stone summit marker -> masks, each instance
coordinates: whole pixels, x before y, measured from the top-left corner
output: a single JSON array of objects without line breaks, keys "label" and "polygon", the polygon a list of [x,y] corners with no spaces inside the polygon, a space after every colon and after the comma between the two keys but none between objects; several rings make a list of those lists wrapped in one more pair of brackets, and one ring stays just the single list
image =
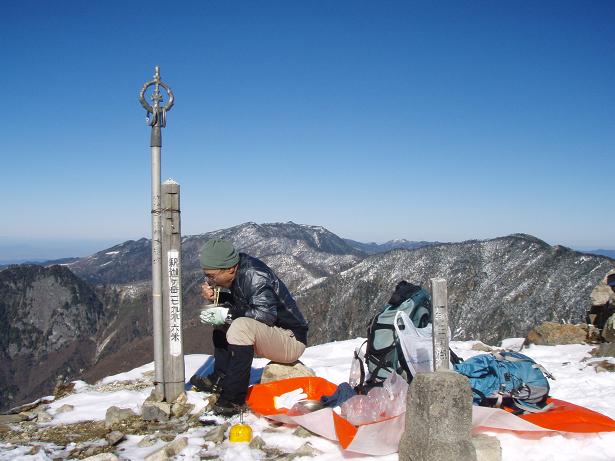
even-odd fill
[{"label": "stone summit marker", "polygon": [[471,439],[472,417],[472,397],[469,381],[466,377],[449,370],[449,353],[447,299],[447,287],[445,279],[431,279],[433,311],[434,372],[417,374],[412,380],[407,399],[405,423],[405,431],[399,446],[399,461],[477,461],[477,455]]}]

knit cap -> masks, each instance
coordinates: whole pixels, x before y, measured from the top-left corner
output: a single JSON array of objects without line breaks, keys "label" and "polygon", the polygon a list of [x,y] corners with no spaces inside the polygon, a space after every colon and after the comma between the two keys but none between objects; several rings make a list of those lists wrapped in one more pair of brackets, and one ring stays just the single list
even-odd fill
[{"label": "knit cap", "polygon": [[203,269],[224,269],[232,267],[239,262],[239,254],[233,246],[231,242],[219,239],[213,239],[206,242],[201,249],[200,259],[201,265]]}]

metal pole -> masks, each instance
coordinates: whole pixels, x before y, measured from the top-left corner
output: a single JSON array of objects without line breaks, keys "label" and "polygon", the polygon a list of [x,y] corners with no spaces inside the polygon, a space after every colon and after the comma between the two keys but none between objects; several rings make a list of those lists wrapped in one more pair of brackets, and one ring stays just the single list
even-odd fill
[{"label": "metal pole", "polygon": [[151,222],[152,226],[152,300],[153,322],[154,355],[155,369],[155,385],[156,391],[160,396],[164,395],[164,387],[163,370],[164,366],[163,357],[162,326],[162,308],[161,241],[160,208],[161,201],[160,194],[160,181],[161,175],[160,170],[161,146],[151,146],[152,174]]},{"label": "metal pole", "polygon": [[181,231],[180,208],[180,185],[171,180],[166,180],[162,186],[162,209],[163,213],[162,226],[162,257],[164,270],[163,297],[164,357],[164,401],[169,402],[174,402],[184,390],[184,362],[182,328],[182,314]]},{"label": "metal pole", "polygon": [[[162,318],[162,303],[161,228],[160,215],[161,211],[160,192],[161,173],[160,172],[162,139],[161,128],[166,127],[166,112],[171,109],[174,99],[171,89],[160,80],[160,68],[156,66],[153,80],[146,82],[142,88],[139,97],[140,102],[147,112],[147,124],[152,127],[150,140],[151,154],[151,188],[152,192],[151,203],[152,243],[152,301],[154,348],[155,376],[155,391],[161,398],[164,394]],[[146,101],[145,96],[146,90],[151,86],[155,87],[151,98],[153,107]],[[160,86],[166,91],[168,98],[166,105],[162,103],[163,97],[160,91]]]},{"label": "metal pole", "polygon": [[433,345],[434,371],[449,370],[450,355],[449,350],[448,325],[447,298],[447,283],[445,279],[441,278],[432,278],[430,281],[432,292],[433,320],[432,324],[433,328]]}]

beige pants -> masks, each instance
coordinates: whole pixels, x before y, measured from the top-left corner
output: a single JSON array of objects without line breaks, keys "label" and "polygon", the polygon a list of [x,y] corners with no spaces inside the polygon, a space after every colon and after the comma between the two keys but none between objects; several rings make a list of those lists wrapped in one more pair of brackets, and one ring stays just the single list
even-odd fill
[{"label": "beige pants", "polygon": [[296,339],[293,332],[276,326],[272,327],[248,317],[241,317],[233,320],[226,334],[227,342],[232,345],[254,345],[255,354],[275,362],[284,363],[292,363],[299,359],[304,351],[306,346]]}]

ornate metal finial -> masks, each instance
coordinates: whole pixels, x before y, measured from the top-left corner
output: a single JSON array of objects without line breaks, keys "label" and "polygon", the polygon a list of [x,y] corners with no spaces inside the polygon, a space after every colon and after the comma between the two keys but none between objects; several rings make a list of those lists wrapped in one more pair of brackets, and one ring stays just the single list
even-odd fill
[{"label": "ornate metal finial", "polygon": [[[160,70],[159,66],[155,66],[154,79],[145,83],[140,92],[139,99],[141,104],[147,112],[146,122],[150,126],[166,127],[166,112],[170,110],[174,102],[174,97],[171,88],[160,79]],[[148,103],[145,98],[145,93],[150,86],[155,86],[151,98],[153,106]],[[160,90],[160,86],[166,91],[168,98],[166,105],[163,104],[164,98]]]}]

